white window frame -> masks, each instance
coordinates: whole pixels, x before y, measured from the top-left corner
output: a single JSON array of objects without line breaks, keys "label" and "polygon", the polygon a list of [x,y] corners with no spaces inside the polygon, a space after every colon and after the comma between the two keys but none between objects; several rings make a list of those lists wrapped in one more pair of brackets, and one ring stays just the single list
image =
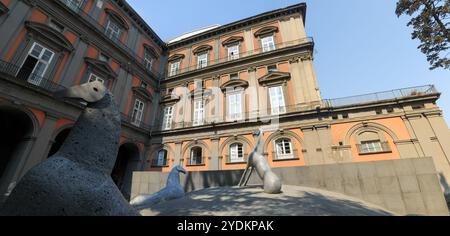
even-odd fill
[{"label": "white window frame", "polygon": [[228,118],[230,121],[241,120],[243,116],[242,107],[243,102],[243,98],[242,93],[238,92],[234,92],[236,93],[231,93],[227,95],[228,113]]},{"label": "white window frame", "polygon": [[104,84],[105,84],[105,80],[101,77],[93,73],[91,73],[88,80],[89,83],[96,81],[98,81]]},{"label": "white window frame", "polygon": [[382,152],[384,151],[383,148],[381,140],[370,140],[368,141],[361,141],[360,147],[361,153],[373,153]]},{"label": "white window frame", "polygon": [[[286,138],[282,138],[275,141],[274,144],[276,151],[277,159],[293,159],[293,155],[292,142],[291,140]],[[289,149],[289,154],[287,149],[286,147],[290,148]]]},{"label": "white window frame", "polygon": [[170,130],[172,127],[173,118],[174,110],[174,106],[169,106],[164,108],[163,128],[165,130]]},{"label": "white window frame", "polygon": [[[203,152],[203,148],[199,147],[193,147],[192,149],[191,147],[190,156],[189,165],[200,165],[205,163],[202,163],[204,161]],[[201,151],[200,155],[201,161],[201,163],[199,163],[198,164],[197,159],[194,159],[194,151],[196,149],[200,149]],[[194,160],[196,161],[194,163],[193,159]]]},{"label": "white window frame", "polygon": [[[16,77],[23,67],[28,57],[30,56],[36,59],[37,59],[37,63],[35,64],[33,69],[27,80],[30,83],[39,86],[46,72],[54,57],[55,53],[51,50],[47,48],[36,42],[35,42],[30,49],[22,64],[22,65],[18,71]],[[38,64],[40,64],[44,66],[44,68],[39,75],[38,73],[37,75],[36,69],[38,68]],[[46,52],[51,53],[50,57],[47,60],[43,58]],[[35,51],[34,51],[36,47],[40,47],[41,49],[38,53],[38,55],[34,54]]]},{"label": "white window frame", "polygon": [[273,87],[270,87],[269,89],[269,93],[271,109],[271,114],[273,115],[277,115],[286,113],[286,106],[283,89],[283,86],[277,86]]},{"label": "white window frame", "polygon": [[142,100],[138,99],[136,99],[133,107],[131,119],[131,123],[136,126],[139,127],[141,124],[143,117],[143,116],[145,109],[145,104]]},{"label": "white window frame", "polygon": [[62,0],[63,3],[72,10],[76,12],[80,11],[80,10],[83,5],[85,0]]},{"label": "white window frame", "polygon": [[181,61],[170,62],[170,67],[169,76],[173,76],[177,75],[180,69]]},{"label": "white window frame", "polygon": [[202,52],[204,53],[199,53],[197,56],[197,69],[199,69],[204,68],[208,66],[208,52]]},{"label": "white window frame", "polygon": [[242,162],[244,161],[244,148],[243,144],[239,143],[234,143],[230,145],[230,149],[229,152],[230,158],[229,160],[231,163]]},{"label": "white window frame", "polygon": [[165,161],[167,165],[167,158],[168,154],[167,150],[163,149],[159,151],[157,155],[157,166],[160,167],[164,166]]},{"label": "white window frame", "polygon": [[262,50],[263,52],[267,52],[275,50],[276,48],[274,38],[274,36],[272,35],[268,36],[261,37],[261,42]]},{"label": "white window frame", "polygon": [[227,47],[228,57],[229,62],[230,60],[234,60],[239,59],[240,53],[240,45],[238,44],[234,45],[231,45]]},{"label": "white window frame", "polygon": [[144,64],[147,70],[151,71],[153,66],[154,58],[146,49],[144,53],[144,59],[143,57],[144,63]]},{"label": "white window frame", "polygon": [[193,126],[199,126],[204,124],[205,112],[205,103],[203,99],[196,99],[198,100],[194,100],[193,104],[194,108],[193,115]]},{"label": "white window frame", "polygon": [[106,29],[106,35],[112,40],[121,40],[122,30],[120,26],[116,23],[109,19],[108,22]]}]

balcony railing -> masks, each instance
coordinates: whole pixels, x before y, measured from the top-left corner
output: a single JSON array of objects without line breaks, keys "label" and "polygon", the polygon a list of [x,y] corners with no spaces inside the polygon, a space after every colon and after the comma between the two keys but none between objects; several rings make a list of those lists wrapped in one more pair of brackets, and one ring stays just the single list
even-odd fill
[{"label": "balcony railing", "polygon": [[133,127],[139,128],[149,132],[152,130],[152,126],[150,124],[143,122],[145,121],[140,121],[134,117],[130,115],[127,115],[121,112],[122,122],[127,124]]},{"label": "balcony railing", "polygon": [[55,92],[64,89],[65,87],[54,82],[53,81],[33,73],[30,73],[33,71],[29,71],[21,70],[27,73],[19,73],[22,67],[0,60],[0,73],[8,76],[11,78],[21,81],[25,81],[27,86],[30,86],[35,88],[44,90],[50,92]]},{"label": "balcony railing", "polygon": [[275,151],[272,152],[272,154],[273,160],[278,161],[291,160],[295,160],[299,157],[297,148],[296,150],[295,148],[292,153],[288,154],[280,155]]},{"label": "balcony railing", "polygon": [[147,69],[143,58],[138,55],[134,50],[130,48],[117,37],[110,37],[107,33],[106,27],[100,24],[97,19],[94,18],[87,13],[83,9],[76,5],[72,4],[66,4],[72,1],[63,0],[59,0],[65,7],[74,13],[78,15],[93,26],[98,30],[109,40],[115,45],[125,51],[129,54],[130,58],[134,59],[136,63],[142,65],[148,73],[152,74],[155,78],[160,79],[164,73],[159,73],[154,71],[154,67],[152,70]]},{"label": "balcony railing", "polygon": [[309,37],[308,38],[304,38],[290,41],[281,43],[275,45],[275,49],[268,51],[263,51],[263,47],[251,50],[237,54],[232,57],[227,56],[227,57],[217,59],[213,60],[208,60],[207,66],[200,66],[197,64],[182,68],[180,68],[175,74],[168,73],[168,78],[172,77],[192,71],[203,69],[219,64],[233,61],[237,61],[243,58],[249,57],[254,55],[272,52],[277,50],[286,48],[298,45],[309,43],[313,43],[313,38]]},{"label": "balcony railing", "polygon": [[202,155],[201,160],[199,160],[196,158],[193,159],[189,158],[185,161],[187,161],[186,165],[189,166],[204,166],[205,164],[205,158],[207,157],[203,157]]},{"label": "balcony railing", "polygon": [[433,85],[424,85],[426,86],[421,86],[399,89],[356,96],[333,99],[326,99],[315,102],[298,104],[284,107],[285,112],[276,114],[273,114],[273,109],[263,109],[242,113],[241,119],[230,119],[228,115],[214,116],[210,116],[204,119],[201,125],[197,125],[190,121],[172,122],[171,129],[161,129],[162,125],[161,120],[157,120],[155,123],[155,130],[162,130],[166,131],[187,128],[224,124],[238,124],[248,122],[252,122],[260,120],[264,121],[266,119],[268,120],[278,116],[283,116],[298,112],[314,111],[318,109],[329,109],[329,110],[345,106],[353,106],[367,103],[380,102],[394,100],[398,100],[410,97],[418,97],[426,95],[438,94],[439,93]]},{"label": "balcony railing", "polygon": [[363,155],[366,154],[388,153],[392,151],[388,142],[378,142],[377,144],[370,147],[367,146],[367,144],[356,144],[359,154]]},{"label": "balcony railing", "polygon": [[232,160],[230,155],[228,154],[224,156],[227,164],[239,164],[246,163],[248,159],[249,154],[244,154],[242,159],[234,159]]}]

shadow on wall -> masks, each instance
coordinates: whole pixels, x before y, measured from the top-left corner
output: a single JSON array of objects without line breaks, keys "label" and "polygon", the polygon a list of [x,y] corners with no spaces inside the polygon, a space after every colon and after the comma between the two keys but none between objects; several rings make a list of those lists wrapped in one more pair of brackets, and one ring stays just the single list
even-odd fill
[{"label": "shadow on wall", "polygon": [[439,177],[441,185],[443,186],[445,190],[444,194],[449,210],[450,208],[450,187],[445,178],[443,174],[441,173],[439,173]]},{"label": "shadow on wall", "polygon": [[[185,198],[176,200],[158,205],[151,209],[154,215],[162,216],[211,215],[245,215],[249,216],[256,215],[285,216],[353,216],[370,216],[391,215],[391,213],[365,205],[361,203],[353,201],[324,195],[314,192],[295,190],[295,194],[302,197],[288,196],[284,195],[280,197],[268,197],[263,195],[259,192],[245,191],[237,191],[233,188],[212,188],[195,192],[188,194]],[[188,200],[191,204],[186,204]]]},{"label": "shadow on wall", "polygon": [[[243,173],[243,170],[237,170],[235,171],[215,171],[193,172],[188,172],[186,176],[181,176],[181,183],[184,183],[184,188],[185,192],[189,192],[202,189],[214,187],[227,186],[237,186]],[[253,173],[252,176],[253,179],[249,183],[253,183],[257,177],[255,173]],[[258,183],[262,181],[256,182]]]}]

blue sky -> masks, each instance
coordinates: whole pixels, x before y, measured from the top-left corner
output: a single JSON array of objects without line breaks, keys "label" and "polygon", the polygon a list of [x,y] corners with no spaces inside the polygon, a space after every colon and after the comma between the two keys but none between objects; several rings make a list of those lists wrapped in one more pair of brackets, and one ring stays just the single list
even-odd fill
[{"label": "blue sky", "polygon": [[264,12],[303,2],[307,3],[306,29],[308,36],[313,37],[315,41],[315,67],[323,98],[335,98],[428,84],[434,84],[442,94],[441,99],[437,102],[443,110],[448,123],[450,124],[450,71],[442,69],[431,71],[425,56],[417,48],[420,42],[411,40],[411,29],[406,26],[409,17],[396,18],[395,12],[396,0],[308,0],[304,1],[292,0],[229,0],[225,1],[201,0],[171,0],[159,1],[137,0],[127,0],[163,40],[169,40],[183,33],[214,24],[226,24]]}]

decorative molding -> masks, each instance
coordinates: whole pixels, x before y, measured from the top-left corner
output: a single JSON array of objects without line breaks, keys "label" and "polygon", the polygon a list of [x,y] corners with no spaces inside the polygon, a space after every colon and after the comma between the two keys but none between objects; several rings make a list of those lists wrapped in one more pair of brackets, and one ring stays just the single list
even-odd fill
[{"label": "decorative molding", "polygon": [[146,51],[147,52],[151,54],[152,56],[153,57],[157,59],[159,57],[158,54],[155,49],[151,46],[147,44],[144,44],[143,46]]},{"label": "decorative molding", "polygon": [[231,89],[239,88],[237,89],[241,88],[244,89],[248,88],[249,84],[247,81],[239,79],[233,79],[235,80],[230,80],[224,83],[220,86],[221,89],[224,93],[227,89]]},{"label": "decorative molding", "polygon": [[123,16],[121,16],[113,10],[109,8],[106,8],[105,11],[108,16],[112,18],[115,22],[119,23],[120,26],[127,30],[130,28],[126,20],[121,17]]},{"label": "decorative molding", "polygon": [[141,97],[148,101],[152,101],[152,99],[153,99],[151,94],[148,90],[141,87],[133,87],[132,90],[134,93],[140,97]]},{"label": "decorative molding", "polygon": [[109,65],[108,63],[95,59],[87,57],[86,56],[85,61],[88,65],[106,75],[110,78],[114,79],[117,78],[117,75]]},{"label": "decorative molding", "polygon": [[441,117],[443,116],[442,111],[429,111],[431,112],[426,112],[422,114],[426,117]]},{"label": "decorative molding", "polygon": [[25,26],[30,33],[40,36],[53,43],[57,46],[60,47],[65,50],[70,51],[70,52],[74,50],[74,48],[72,44],[64,35],[57,31],[47,25],[40,23],[28,21],[25,21]]},{"label": "decorative molding", "polygon": [[248,73],[255,72],[256,72],[257,68],[255,67],[250,67],[247,69]]},{"label": "decorative molding", "polygon": [[185,55],[183,54],[175,54],[173,55],[168,58],[168,62],[171,62],[184,59],[185,57]]},{"label": "decorative molding", "polygon": [[173,94],[169,94],[164,96],[163,96],[161,100],[160,104],[172,104],[177,103],[180,99],[180,97]]},{"label": "decorative molding", "polygon": [[263,86],[271,85],[282,84],[286,82],[291,79],[291,74],[287,72],[271,72],[258,79],[259,84]]},{"label": "decorative molding", "polygon": [[274,26],[268,26],[264,27],[258,30],[254,33],[254,36],[257,37],[263,36],[269,34],[275,33],[279,31],[278,27]]},{"label": "decorative molding", "polygon": [[213,47],[209,45],[202,45],[198,47],[193,50],[192,52],[194,55],[199,54],[203,52],[205,52],[209,51],[213,49]]},{"label": "decorative molding", "polygon": [[245,40],[244,39],[244,38],[240,36],[232,36],[222,42],[222,44],[224,47],[239,43]]},{"label": "decorative molding", "polygon": [[314,60],[313,55],[309,53],[305,54],[302,54],[304,55],[294,57],[289,60],[290,65],[291,64],[296,63],[302,61]]},{"label": "decorative molding", "polygon": [[418,119],[422,118],[422,115],[420,114],[406,114],[405,117],[407,119]]}]

